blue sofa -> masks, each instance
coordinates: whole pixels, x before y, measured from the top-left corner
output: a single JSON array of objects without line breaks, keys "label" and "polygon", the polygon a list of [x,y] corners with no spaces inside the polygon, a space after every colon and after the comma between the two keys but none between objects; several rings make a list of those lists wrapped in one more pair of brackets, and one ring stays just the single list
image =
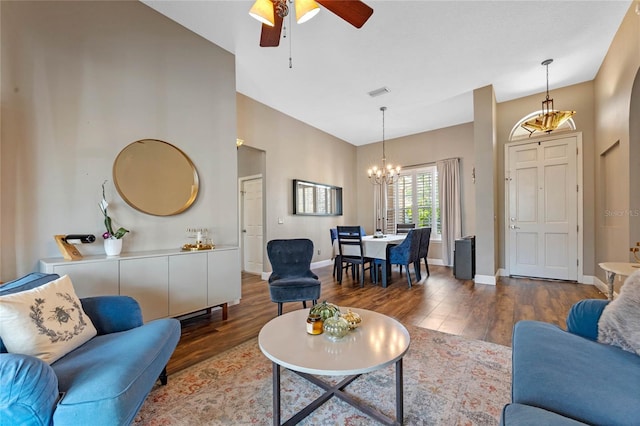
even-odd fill
[{"label": "blue sofa", "polygon": [[579,302],[572,307],[567,318],[567,332],[554,325],[535,321],[520,321],[514,326],[513,340],[512,403],[507,405],[502,412],[501,425],[510,426],[535,425],[640,425],[640,356],[615,346],[598,343],[598,320],[608,302],[604,300],[590,299]]},{"label": "blue sofa", "polygon": [[[134,299],[124,296],[101,296],[81,299],[82,307],[97,329],[97,336],[67,354],[50,365],[36,357],[17,354],[9,354],[0,339],[0,425],[126,425],[131,423],[158,378],[166,385],[166,365],[180,338],[181,330],[179,321],[175,319],[162,319],[143,324],[141,311],[138,304]],[[56,274],[34,273],[0,286],[0,296],[31,289],[58,278]]]}]

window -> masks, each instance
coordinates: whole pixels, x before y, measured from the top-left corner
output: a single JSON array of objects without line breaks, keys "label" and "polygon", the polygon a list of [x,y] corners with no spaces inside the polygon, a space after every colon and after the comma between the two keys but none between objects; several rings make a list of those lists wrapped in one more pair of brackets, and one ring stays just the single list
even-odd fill
[{"label": "window", "polygon": [[386,233],[395,233],[395,223],[415,223],[417,227],[432,227],[432,238],[440,239],[441,235],[441,221],[438,195],[437,170],[435,166],[431,166],[418,169],[404,170],[395,184],[387,191],[387,214]]}]

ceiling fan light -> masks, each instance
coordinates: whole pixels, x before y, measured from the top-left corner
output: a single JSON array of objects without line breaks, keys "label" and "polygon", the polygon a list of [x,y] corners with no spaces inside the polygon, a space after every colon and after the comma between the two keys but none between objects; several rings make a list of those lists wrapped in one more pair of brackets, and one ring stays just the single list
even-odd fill
[{"label": "ceiling fan light", "polygon": [[295,0],[296,22],[299,24],[306,22],[315,16],[320,10],[319,5],[313,0]]},{"label": "ceiling fan light", "polygon": [[266,25],[273,27],[275,22],[274,17],[274,6],[272,0],[256,0],[249,12],[249,15]]}]

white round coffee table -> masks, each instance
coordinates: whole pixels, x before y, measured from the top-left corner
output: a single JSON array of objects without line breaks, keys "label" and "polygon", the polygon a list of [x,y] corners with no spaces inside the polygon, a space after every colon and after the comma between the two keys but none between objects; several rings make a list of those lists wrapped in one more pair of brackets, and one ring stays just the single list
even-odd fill
[{"label": "white round coffee table", "polygon": [[[283,424],[296,424],[333,396],[338,397],[383,424],[403,424],[403,396],[402,359],[409,347],[410,337],[406,328],[397,320],[369,310],[350,308],[362,317],[361,325],[341,340],[333,341],[323,334],[311,335],[306,332],[306,320],[310,310],[304,309],[288,313],[270,320],[261,330],[258,337],[260,349],[273,363],[273,398],[274,424],[280,425],[280,366],[285,367],[324,389],[325,393]],[[396,420],[390,419],[374,408],[364,404],[342,390],[360,375],[386,367],[395,363],[396,367]],[[337,384],[332,385],[316,377],[316,375],[325,376],[348,376]],[[348,308],[340,308],[344,313]]]}]

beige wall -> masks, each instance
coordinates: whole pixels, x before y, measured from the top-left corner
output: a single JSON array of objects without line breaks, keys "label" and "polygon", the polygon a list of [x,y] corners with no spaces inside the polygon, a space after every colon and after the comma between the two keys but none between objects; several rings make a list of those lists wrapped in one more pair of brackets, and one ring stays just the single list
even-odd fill
[{"label": "beige wall", "polygon": [[[0,2],[2,49],[1,171],[0,280],[8,280],[37,269],[38,258],[60,257],[52,235],[72,233],[93,233],[99,238],[98,243],[82,245],[79,250],[86,255],[104,253],[100,236],[104,231],[102,215],[98,207],[102,182],[108,178],[107,195],[113,220],[132,231],[124,240],[124,251],[176,248],[187,242],[184,230],[190,226],[209,227],[217,244],[237,244],[236,98],[234,57],[139,2],[4,2]],[[111,166],[118,152],[129,143],[144,138],[156,138],[175,144],[191,157],[200,174],[201,191],[192,208],[177,216],[159,217],[143,214],[125,204],[116,192],[111,181]]]},{"label": "beige wall", "polygon": [[[462,235],[470,235],[475,233],[475,200],[476,194],[474,185],[472,181],[472,174],[475,163],[473,152],[473,122],[385,141],[385,151],[388,162],[405,166],[427,164],[434,165],[436,161],[444,159],[457,157],[461,159]],[[382,144],[379,142],[358,147],[358,152],[356,166],[356,178],[358,186],[358,210],[357,223],[364,226],[368,233],[373,233],[375,226],[373,196],[373,190],[366,173],[367,169],[375,164],[380,164],[382,155]],[[433,241],[430,246],[428,257],[432,259],[442,259],[440,242]]]},{"label": "beige wall", "polygon": [[[353,165],[356,161],[356,148],[352,145],[272,109],[243,95],[237,94],[238,135],[247,146],[265,151],[266,164],[265,181],[266,192],[265,227],[265,243],[271,239],[286,238],[309,238],[314,242],[315,252],[313,262],[331,259],[331,245],[329,229],[338,225],[352,224],[357,220],[356,175]],[[304,216],[292,214],[292,179],[299,179],[343,187],[343,216]],[[271,271],[270,264],[264,262],[265,271]],[[279,217],[284,223],[278,223]]]},{"label": "beige wall", "polygon": [[[587,275],[594,275],[594,199],[595,195],[594,162],[594,143],[595,137],[594,120],[593,82],[588,82],[549,91],[550,95],[554,100],[555,108],[563,110],[574,110],[578,112],[573,116],[577,131],[582,133],[583,149],[583,237],[583,254],[584,258],[583,273]],[[523,117],[532,112],[540,110],[542,101],[545,97],[545,93],[540,93],[535,95],[497,104],[497,124],[498,152],[497,168],[499,177],[497,194],[499,202],[497,210],[500,252],[499,256],[501,268],[506,268],[505,239],[505,180],[504,155],[505,145],[509,140],[509,136],[515,124]],[[540,134],[533,134],[532,138],[539,138]]]},{"label": "beige wall", "polygon": [[[640,96],[638,84],[633,92],[640,65],[640,18],[635,12],[636,1],[630,7],[613,41],[605,59],[595,79],[595,180],[597,184],[595,198],[595,262],[614,261],[627,261],[632,258],[629,249],[636,241],[640,241],[640,217],[633,214],[640,210],[638,159],[640,152],[640,136],[638,128],[639,115],[630,116],[631,112],[639,113],[638,104]],[[604,282],[604,273],[596,267],[596,274]]]}]

